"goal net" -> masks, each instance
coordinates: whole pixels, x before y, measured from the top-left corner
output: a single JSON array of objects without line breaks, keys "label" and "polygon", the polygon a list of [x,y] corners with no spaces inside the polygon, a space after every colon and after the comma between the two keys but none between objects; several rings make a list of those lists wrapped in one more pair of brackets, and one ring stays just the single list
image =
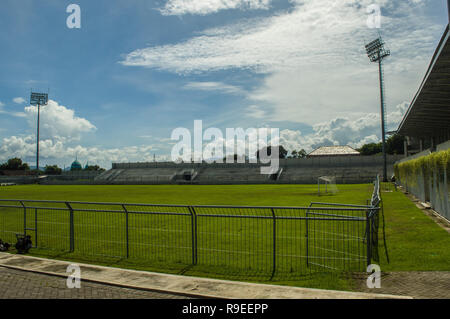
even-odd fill
[{"label": "goal net", "polygon": [[318,194],[319,196],[329,194],[334,194],[338,192],[338,190],[336,184],[336,180],[335,176],[322,176],[318,178]]}]

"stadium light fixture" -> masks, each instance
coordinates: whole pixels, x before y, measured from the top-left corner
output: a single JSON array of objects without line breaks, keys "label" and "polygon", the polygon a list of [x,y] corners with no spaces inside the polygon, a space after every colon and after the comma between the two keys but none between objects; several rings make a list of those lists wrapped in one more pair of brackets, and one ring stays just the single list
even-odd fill
[{"label": "stadium light fixture", "polygon": [[37,105],[38,109],[37,124],[37,138],[36,159],[36,166],[37,174],[39,174],[39,130],[40,124],[39,126],[40,120],[40,106],[44,106],[48,104],[48,93],[43,93],[31,92],[30,103],[30,105]]},{"label": "stadium light fixture", "polygon": [[385,116],[385,107],[384,84],[384,76],[382,64],[383,59],[390,55],[390,51],[384,48],[384,42],[381,37],[380,37],[365,46],[367,54],[371,62],[378,62],[379,66],[380,93],[381,101],[381,116],[382,138],[382,148],[384,165],[383,166],[383,181],[386,182],[387,180],[387,169],[386,146],[386,140],[385,125],[386,121]]}]

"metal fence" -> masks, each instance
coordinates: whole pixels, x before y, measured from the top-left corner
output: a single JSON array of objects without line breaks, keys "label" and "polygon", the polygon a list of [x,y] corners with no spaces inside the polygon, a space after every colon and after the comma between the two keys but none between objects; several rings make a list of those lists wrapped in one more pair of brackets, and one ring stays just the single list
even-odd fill
[{"label": "metal fence", "polygon": [[203,265],[213,272],[266,273],[272,277],[276,274],[304,274],[314,271],[334,270],[361,271],[373,260],[378,260],[378,236],[379,184],[375,183],[374,193],[370,205],[356,205],[313,203],[308,207],[262,207],[179,205],[163,205],[61,201],[17,200],[0,200],[0,239],[13,242],[17,233],[30,235],[36,248],[55,250],[88,258],[92,256],[124,258],[150,264],[177,265]]}]

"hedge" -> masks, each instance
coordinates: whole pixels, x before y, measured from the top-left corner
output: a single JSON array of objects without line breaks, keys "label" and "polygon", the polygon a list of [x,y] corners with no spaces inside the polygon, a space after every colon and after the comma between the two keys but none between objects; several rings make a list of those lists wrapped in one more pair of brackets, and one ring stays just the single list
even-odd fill
[{"label": "hedge", "polygon": [[394,170],[396,178],[402,180],[405,176],[409,184],[414,183],[418,179],[413,177],[418,175],[420,173],[429,174],[433,171],[437,170],[440,171],[445,169],[449,178],[450,171],[450,149],[442,151],[433,153],[429,155],[414,159],[394,165]]}]

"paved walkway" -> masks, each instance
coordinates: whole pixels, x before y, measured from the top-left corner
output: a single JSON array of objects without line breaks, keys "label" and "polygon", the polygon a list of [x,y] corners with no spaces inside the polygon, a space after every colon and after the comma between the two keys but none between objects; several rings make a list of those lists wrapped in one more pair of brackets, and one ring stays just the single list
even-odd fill
[{"label": "paved walkway", "polygon": [[[305,299],[365,299],[388,298],[402,298],[398,296],[369,293],[336,291],[273,285],[258,284],[184,276],[156,273],[90,265],[78,263],[81,269],[82,286],[89,284],[98,284],[105,289],[105,285],[112,285],[118,287],[134,289],[142,289],[161,293],[153,295],[149,295],[142,298],[157,298],[156,295],[165,298],[169,295],[181,295],[202,298],[249,299]],[[29,271],[46,276],[51,275],[59,277],[64,285],[68,275],[66,271],[70,262],[4,253],[0,253],[0,267],[23,271]],[[61,296],[75,292],[65,292],[65,289],[74,290],[61,287],[56,294]],[[131,293],[130,291],[120,290],[124,293]],[[93,293],[86,293],[88,297]]]},{"label": "paved walkway", "polygon": [[[450,271],[412,271],[410,272],[392,272],[382,273],[381,280],[381,288],[377,289],[377,292],[385,294],[406,295],[422,299],[450,299]],[[368,292],[370,291],[365,284],[365,278],[355,275],[356,282],[361,284],[355,289],[364,292]]]},{"label": "paved walkway", "polygon": [[86,282],[82,282],[80,289],[68,289],[66,285],[66,279],[54,276],[0,267],[0,299],[169,299],[186,298],[177,295],[125,288],[102,284]]}]

